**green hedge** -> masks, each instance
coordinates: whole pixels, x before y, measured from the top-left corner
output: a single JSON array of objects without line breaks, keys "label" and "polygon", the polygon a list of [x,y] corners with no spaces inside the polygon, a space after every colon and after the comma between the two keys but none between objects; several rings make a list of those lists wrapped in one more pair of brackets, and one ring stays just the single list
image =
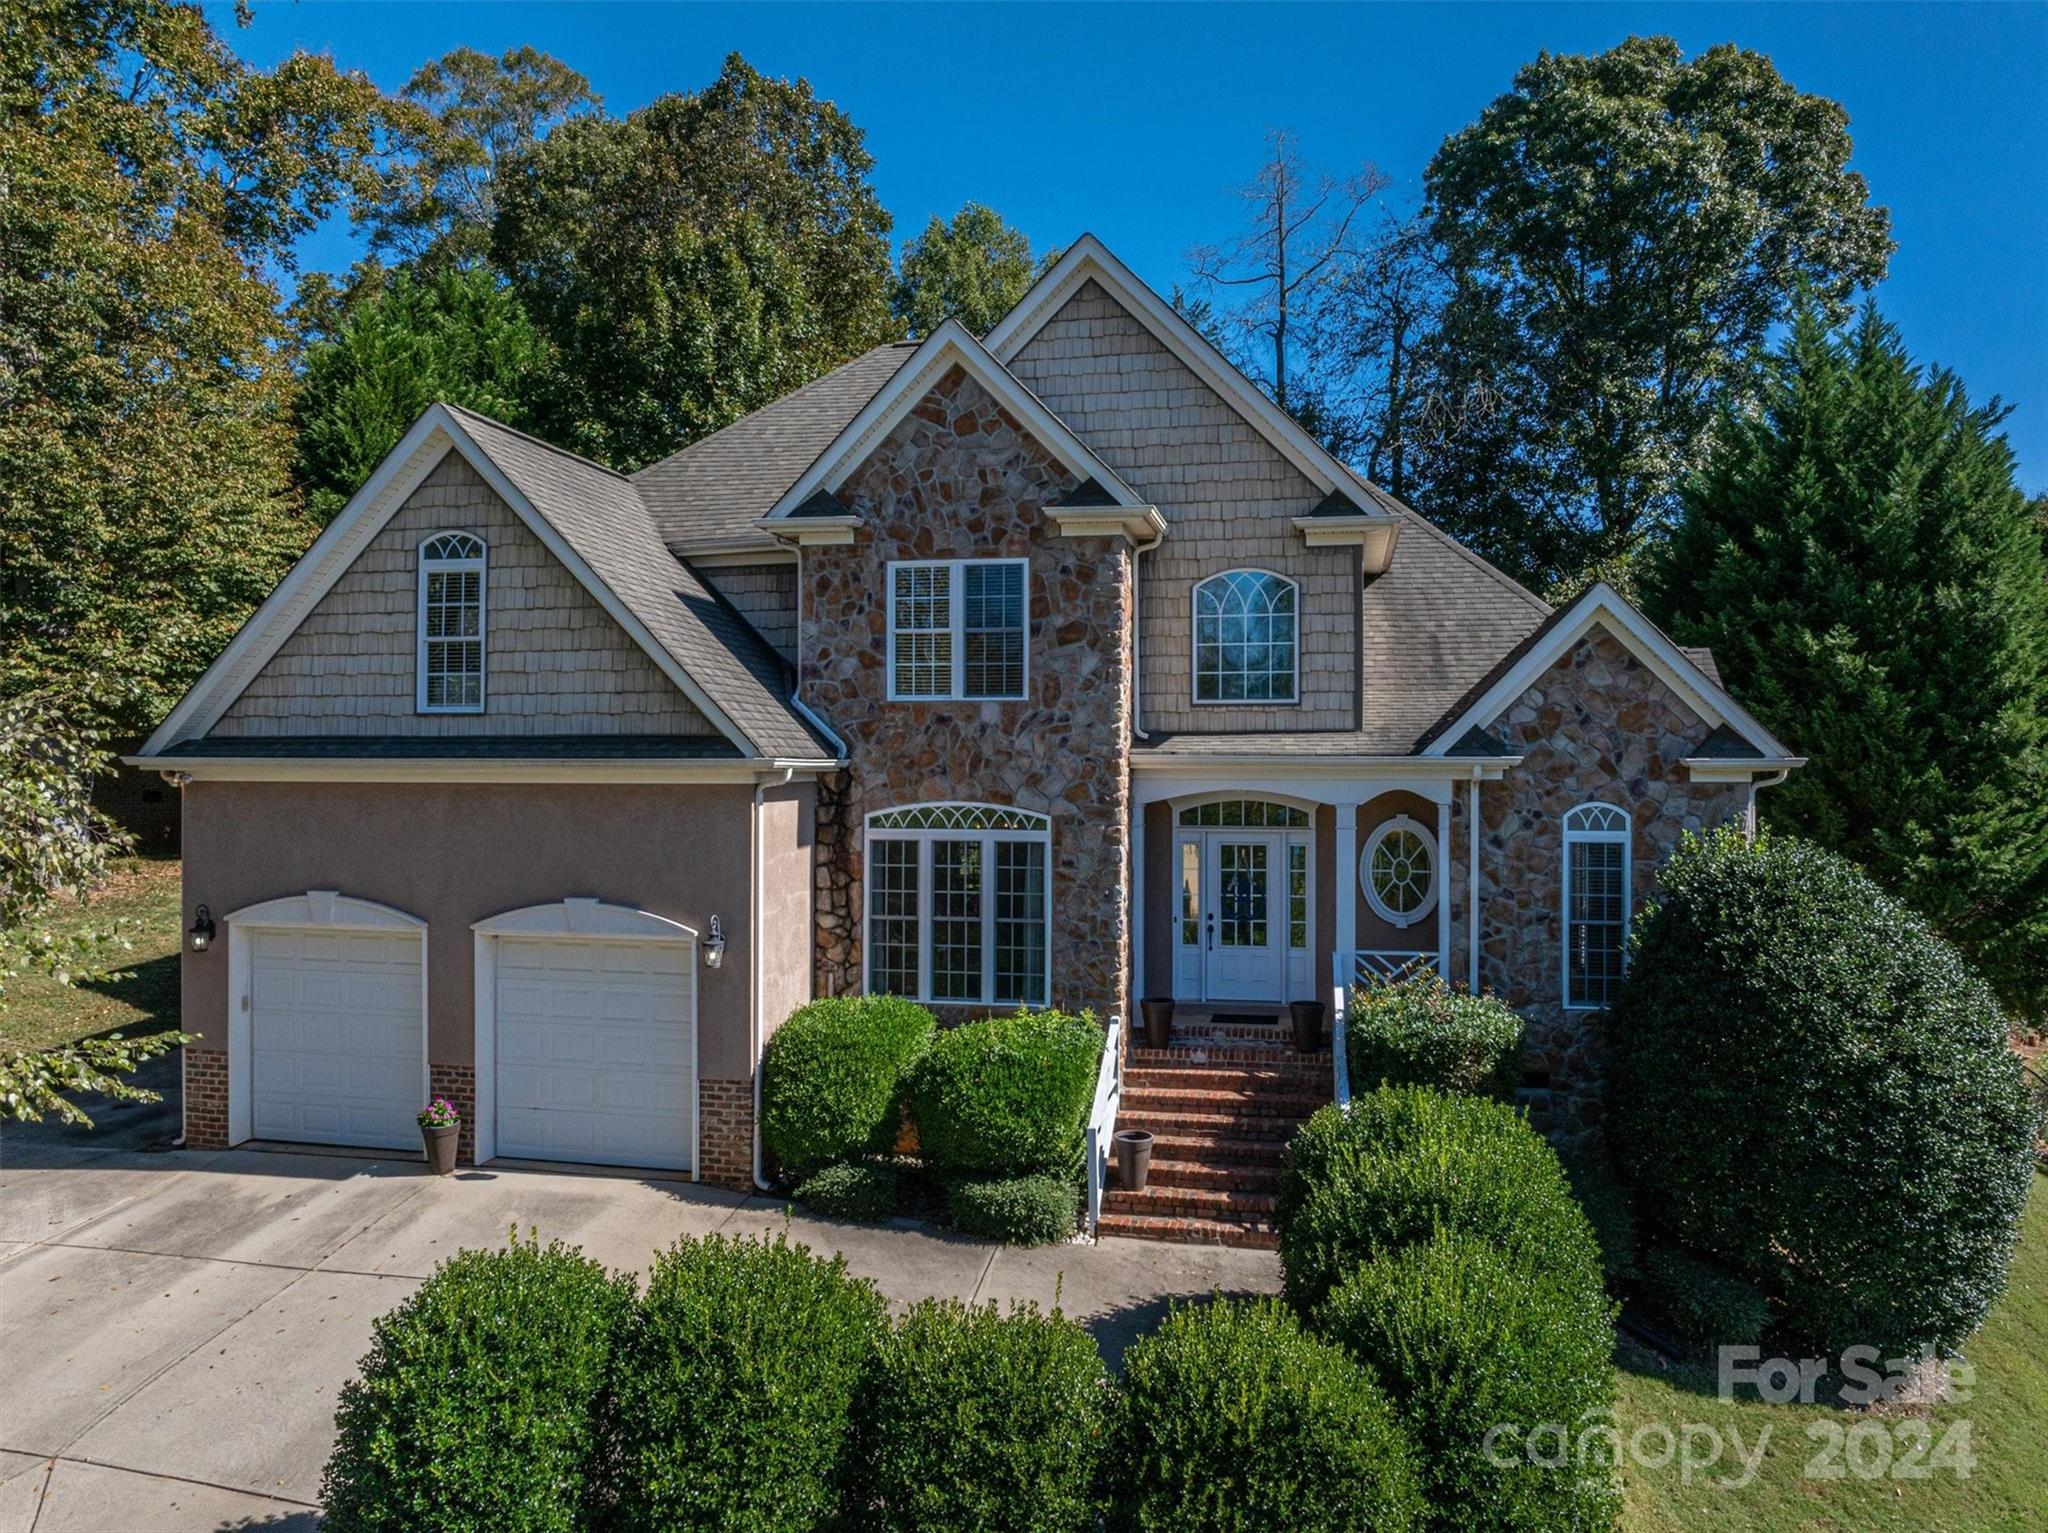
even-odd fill
[{"label": "green hedge", "polygon": [[1604,1151],[1563,1155],[1562,1160],[1572,1191],[1596,1234],[1604,1270],[1610,1281],[1624,1284],[1639,1272],[1637,1223],[1627,1194]]},{"label": "green hedge", "polygon": [[761,1133],[766,1147],[785,1171],[797,1177],[831,1164],[891,1152],[898,1136],[908,1075],[931,1044],[937,1023],[925,1007],[890,995],[818,1000],[799,1008],[770,1036],[762,1061]]},{"label": "green hedge", "polygon": [[1126,1352],[1115,1430],[1105,1464],[1109,1496],[1106,1526],[1113,1533],[1269,1533],[1282,1528],[1292,1533],[1395,1533],[1416,1526],[1423,1511],[1411,1449],[1386,1400],[1367,1374],[1340,1351],[1303,1333],[1291,1313],[1273,1300],[1219,1301],[1174,1310],[1160,1329]]},{"label": "green hedge", "polygon": [[1317,1112],[1292,1141],[1280,1186],[1278,1213],[1285,1294],[1308,1317],[1334,1287],[1358,1264],[1384,1251],[1427,1238],[1438,1226],[1470,1233],[1554,1263],[1597,1272],[1599,1257],[1594,1233],[1574,1197],[1556,1154],[1515,1109],[1492,1100],[1403,1085],[1356,1097],[1348,1114],[1331,1105]]},{"label": "green hedge", "polygon": [[1752,845],[1731,831],[1686,841],[1661,872],[1655,905],[1640,918],[1630,972],[1613,1012],[1612,1138],[1641,1213],[1677,1245],[1715,1257],[1777,1301],[1786,1341],[1826,1354],[1867,1343],[1894,1357],[1925,1343],[1951,1348],[1971,1333],[2002,1291],[2033,1169],[2034,1114],[1995,997],[1948,943],[1844,859],[1801,841],[1762,836]]},{"label": "green hedge", "polygon": [[677,1529],[744,1528],[769,1533],[817,1529],[838,1515],[850,1453],[852,1412],[887,1325],[883,1302],[870,1283],[849,1278],[843,1260],[824,1261],[779,1236],[771,1242],[714,1237],[682,1241],[657,1258],[634,1324],[619,1352],[616,1393],[620,1482],[618,1527]]},{"label": "green hedge", "polygon": [[956,1182],[947,1190],[947,1206],[953,1225],[963,1233],[1016,1246],[1042,1245],[1066,1240],[1077,1226],[1079,1197],[1077,1185],[1065,1178],[1047,1175]]},{"label": "green hedge", "polygon": [[1043,1172],[1066,1175],[1078,1162],[1105,1035],[1093,1017],[1046,1012],[986,1019],[943,1030],[913,1073],[911,1097],[922,1157],[937,1171],[949,1177],[1011,1177]]},{"label": "green hedge", "polygon": [[1644,1256],[1636,1289],[1651,1314],[1683,1339],[1709,1351],[1721,1345],[1753,1345],[1761,1342],[1768,1324],[1768,1305],[1752,1284],[1719,1265],[1673,1248],[1655,1248]]},{"label": "green hedge", "polygon": [[863,1221],[880,1221],[894,1214],[899,1196],[899,1175],[895,1167],[886,1165],[844,1164],[827,1167],[804,1181],[793,1191],[795,1199],[824,1217]]},{"label": "green hedge", "polygon": [[1451,989],[1434,971],[1425,971],[1390,984],[1356,987],[1350,998],[1346,1028],[1349,1081],[1355,1095],[1387,1084],[1415,1084],[1512,1101],[1521,1083],[1524,1024],[1520,1016],[1498,998]]},{"label": "green hedge", "polygon": [[463,1252],[446,1262],[395,1310],[376,1321],[360,1378],[343,1386],[336,1415],[337,1439],[322,1482],[326,1526],[340,1533],[432,1527],[454,1533],[561,1533],[587,1525],[589,1509],[604,1498],[602,1407],[616,1341],[634,1302],[632,1284],[561,1244],[520,1243],[516,1237],[505,1250]]},{"label": "green hedge", "polygon": [[[1319,1331],[1347,1348],[1386,1387],[1414,1441],[1432,1526],[1447,1533],[1474,1528],[1512,1529],[1524,1533],[1611,1528],[1619,1507],[1618,1488],[1609,1458],[1580,1459],[1581,1434],[1611,1408],[1614,1394],[1612,1313],[1591,1270],[1555,1270],[1541,1256],[1516,1257],[1469,1233],[1443,1232],[1364,1264],[1340,1285],[1316,1316]],[[1495,1440],[1493,1453],[1486,1452],[1487,1433],[1504,1424],[1527,1434],[1553,1422],[1563,1427],[1563,1440],[1537,1433],[1533,1459],[1527,1435]]]},{"label": "green hedge", "polygon": [[1106,1396],[1105,1370],[1093,1339],[1075,1323],[1024,1305],[1003,1316],[994,1305],[970,1308],[954,1300],[927,1300],[912,1307],[884,1341],[861,1407],[858,1504],[865,1526],[901,1533],[953,1533],[957,1530],[1012,1530],[1016,1533],[1080,1533],[1095,1526],[1095,1473],[1101,1454]]}]

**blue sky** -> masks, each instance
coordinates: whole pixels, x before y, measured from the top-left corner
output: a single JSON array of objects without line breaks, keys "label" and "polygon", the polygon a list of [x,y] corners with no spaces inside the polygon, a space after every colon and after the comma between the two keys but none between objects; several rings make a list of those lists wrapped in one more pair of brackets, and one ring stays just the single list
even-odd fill
[{"label": "blue sky", "polygon": [[[1410,196],[1433,149],[1507,87],[1517,66],[1540,50],[1595,52],[1632,33],[1670,33],[1690,53],[1727,40],[1768,53],[1795,87],[1839,99],[1850,113],[1856,165],[1891,214],[1899,248],[1878,297],[1917,357],[1954,367],[1978,400],[1997,394],[2017,406],[2007,426],[2028,489],[2048,491],[2048,3],[1888,5],[857,5],[353,4],[259,4],[253,26],[237,30],[230,6],[210,7],[215,25],[247,59],[268,65],[297,47],[326,52],[393,90],[423,61],[463,44],[495,52],[528,42],[582,70],[616,113],[709,81],[732,48],[768,73],[805,76],[866,130],[878,190],[904,238],[972,198],[990,203],[1042,247],[1091,229],[1162,291],[1184,275],[1186,248],[1234,229],[1233,188],[1252,175],[1267,127],[1295,129],[1307,158],[1337,168],[1373,160]],[[307,242],[306,265],[342,268],[355,254],[343,224]]]}]

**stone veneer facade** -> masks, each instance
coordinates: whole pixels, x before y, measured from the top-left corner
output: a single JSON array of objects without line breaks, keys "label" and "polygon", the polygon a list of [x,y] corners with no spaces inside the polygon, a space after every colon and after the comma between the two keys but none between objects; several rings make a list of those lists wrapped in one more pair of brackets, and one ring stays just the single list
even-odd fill
[{"label": "stone veneer facade", "polygon": [[[847,741],[851,767],[820,786],[817,820],[817,991],[821,996],[862,990],[862,841],[865,816],[878,810],[949,801],[993,802],[1051,816],[1051,1004],[1122,1013],[1129,948],[1128,876],[1131,570],[1128,544],[1105,537],[1062,539],[1041,510],[1077,488],[1074,477],[963,369],[951,369],[846,481],[838,495],[863,521],[852,545],[806,549],[803,561],[801,695]],[[1028,559],[1028,697],[1014,702],[890,702],[887,693],[887,566],[892,560],[1021,557]],[[995,1007],[941,1007],[945,1021],[986,1013]]]},{"label": "stone veneer facade", "polygon": [[1492,725],[1492,732],[1525,760],[1502,781],[1481,788],[1481,986],[1499,994],[1528,1020],[1526,1065],[1549,1074],[1548,1100],[1537,1102],[1539,1125],[1566,1146],[1587,1142],[1599,1134],[1607,1052],[1603,1013],[1565,1010],[1562,1001],[1562,817],[1572,807],[1595,800],[1623,807],[1632,817],[1631,908],[1640,912],[1661,865],[1684,835],[1744,818],[1750,798],[1747,784],[1694,783],[1683,764],[1711,729],[1659,677],[1609,634],[1597,629],[1540,678]]}]

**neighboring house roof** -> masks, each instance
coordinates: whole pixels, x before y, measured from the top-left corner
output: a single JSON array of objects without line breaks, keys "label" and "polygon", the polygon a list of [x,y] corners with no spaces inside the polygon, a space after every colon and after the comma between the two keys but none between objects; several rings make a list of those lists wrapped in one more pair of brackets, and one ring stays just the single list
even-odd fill
[{"label": "neighboring house roof", "polygon": [[1523,692],[1597,626],[1612,634],[1713,728],[1707,739],[1723,738],[1719,758],[1727,760],[1728,738],[1748,747],[1747,758],[1783,765],[1803,764],[1735,700],[1695,656],[1703,652],[1683,650],[1605,582],[1598,582],[1571,604],[1557,610],[1486,672],[1414,745],[1418,755],[1443,756],[1453,754],[1473,728],[1484,730]]},{"label": "neighboring house roof", "polygon": [[918,349],[915,342],[882,345],[632,476],[658,531],[669,547],[701,552],[711,549],[778,551],[783,545],[755,525]]},{"label": "neighboring house roof", "polygon": [[158,754],[164,757],[257,760],[613,760],[629,761],[738,760],[742,753],[723,736],[581,734],[577,735],[480,735],[458,736],[398,735],[209,737],[175,741]]},{"label": "neighboring house roof", "polygon": [[753,628],[694,573],[670,556],[631,480],[459,406],[431,405],[143,747],[143,757],[162,756],[169,743],[203,737],[447,452],[459,451],[637,644],[740,751],[750,758],[796,762],[834,761],[840,745],[791,698],[788,668]]}]

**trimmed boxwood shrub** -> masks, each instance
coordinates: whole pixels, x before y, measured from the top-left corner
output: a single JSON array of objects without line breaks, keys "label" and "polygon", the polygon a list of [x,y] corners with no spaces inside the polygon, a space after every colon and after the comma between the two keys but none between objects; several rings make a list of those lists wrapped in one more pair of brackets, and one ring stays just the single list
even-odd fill
[{"label": "trimmed boxwood shrub", "polygon": [[820,999],[797,1009],[770,1038],[763,1055],[761,1127],[764,1142],[782,1168],[796,1177],[837,1162],[890,1153],[897,1139],[909,1073],[931,1044],[937,1023],[928,1009],[892,995]]},{"label": "trimmed boxwood shrub", "polygon": [[1513,1107],[1484,1098],[1447,1094],[1423,1086],[1386,1087],[1354,1099],[1348,1114],[1331,1105],[1318,1111],[1293,1139],[1280,1185],[1278,1211],[1285,1295],[1308,1317],[1352,1268],[1380,1252],[1428,1237],[1438,1226],[1465,1231],[1573,1270],[1598,1271],[1598,1246],[1587,1219],[1574,1198],[1556,1154]]},{"label": "trimmed boxwood shrub", "polygon": [[1295,1533],[1394,1533],[1417,1525],[1423,1510],[1410,1446],[1386,1399],[1370,1377],[1342,1352],[1305,1334],[1283,1305],[1262,1299],[1245,1302],[1222,1300],[1174,1310],[1159,1330],[1137,1342],[1126,1352],[1115,1430],[1105,1464],[1108,1480],[1107,1528],[1113,1533],[1264,1533],[1283,1528]]},{"label": "trimmed boxwood shrub", "polygon": [[602,1407],[616,1338],[632,1309],[633,1286],[559,1243],[521,1243],[516,1236],[502,1251],[465,1251],[444,1263],[401,1306],[374,1322],[372,1348],[338,1399],[336,1442],[322,1482],[327,1526],[341,1533],[370,1529],[527,1530],[560,1533],[587,1525],[586,1508],[602,1498]]},{"label": "trimmed boxwood shrub", "polygon": [[620,1481],[616,1521],[620,1528],[811,1530],[838,1515],[851,1448],[852,1412],[886,1325],[884,1304],[870,1283],[850,1278],[842,1259],[824,1260],[778,1236],[772,1242],[715,1237],[683,1241],[657,1258],[634,1323],[619,1351],[615,1389]]},{"label": "trimmed boxwood shrub", "polygon": [[900,1179],[895,1167],[869,1164],[844,1164],[826,1168],[805,1180],[794,1191],[795,1198],[816,1213],[833,1218],[866,1221],[885,1220],[896,1211]]},{"label": "trimmed boxwood shrub", "polygon": [[1827,1354],[1865,1343],[1892,1357],[1922,1344],[1953,1348],[1978,1325],[2003,1288],[2031,1178],[2034,1117],[1995,997],[1945,940],[1841,857],[1794,839],[1760,836],[1752,845],[1731,831],[1684,842],[1661,873],[1656,903],[1639,921],[1631,970],[1612,1013],[1612,1123],[1619,1167],[1636,1189],[1638,1209],[1677,1244],[1721,1260],[1777,1302],[1786,1340]]},{"label": "trimmed boxwood shrub", "polygon": [[1642,1261],[1637,1290],[1651,1314],[1683,1339],[1707,1350],[1723,1345],[1751,1345],[1761,1342],[1769,1320],[1766,1302],[1751,1283],[1720,1266],[1674,1248],[1656,1248],[1647,1253]]},{"label": "trimmed boxwood shrub", "polygon": [[1512,1101],[1521,1082],[1524,1023],[1519,1015],[1497,998],[1452,989],[1433,971],[1424,971],[1390,984],[1356,987],[1351,996],[1347,1016],[1347,1061],[1351,1088],[1355,1095],[1385,1084],[1415,1084]]},{"label": "trimmed boxwood shrub", "polygon": [[1593,1228],[1600,1248],[1602,1265],[1610,1282],[1625,1282],[1637,1276],[1639,1244],[1634,1213],[1625,1190],[1605,1153],[1564,1154],[1562,1161],[1573,1193]]},{"label": "trimmed boxwood shrub", "polygon": [[1089,1333],[1065,1318],[1022,1305],[1004,1316],[995,1306],[969,1307],[955,1300],[928,1300],[913,1306],[884,1341],[861,1411],[858,1502],[867,1525],[897,1533],[950,1533],[963,1529],[1002,1529],[1025,1533],[1062,1533],[1094,1527],[1094,1479],[1103,1437],[1106,1382],[1100,1354]]},{"label": "trimmed boxwood shrub", "polygon": [[1039,1172],[1066,1173],[1078,1163],[1105,1035],[1093,1016],[1043,1012],[985,1019],[945,1030],[936,1039],[912,1076],[912,1108],[924,1160],[943,1175],[1013,1177]]},{"label": "trimmed boxwood shrub", "polygon": [[962,1181],[948,1188],[947,1207],[954,1226],[963,1233],[1016,1246],[1035,1246],[1064,1240],[1073,1234],[1078,1219],[1078,1194],[1075,1185],[1065,1178],[1047,1175]]},{"label": "trimmed boxwood shrub", "polygon": [[[1612,1527],[1620,1502],[1611,1457],[1580,1458],[1581,1434],[1611,1408],[1614,1394],[1612,1310],[1589,1273],[1555,1272],[1537,1259],[1511,1256],[1484,1239],[1448,1230],[1364,1264],[1338,1287],[1317,1315],[1317,1328],[1370,1368],[1390,1395],[1414,1442],[1432,1527],[1443,1529],[1575,1530]],[[1487,1433],[1502,1424],[1521,1429],[1486,1452]],[[1564,1437],[1538,1430],[1557,1423]]]}]

